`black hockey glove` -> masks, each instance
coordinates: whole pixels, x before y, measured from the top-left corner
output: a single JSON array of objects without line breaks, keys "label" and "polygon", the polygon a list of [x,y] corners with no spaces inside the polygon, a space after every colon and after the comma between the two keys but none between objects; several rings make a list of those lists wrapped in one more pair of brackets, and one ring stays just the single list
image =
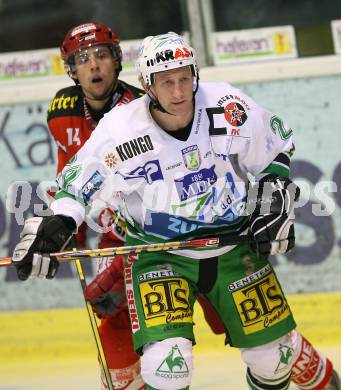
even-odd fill
[{"label": "black hockey glove", "polygon": [[26,280],[29,276],[51,279],[56,275],[58,269],[59,263],[54,257],[50,257],[49,253],[59,251],[65,247],[71,238],[73,233],[76,229],[76,223],[72,218],[59,215],[54,216],[40,217],[33,217],[26,220],[20,236],[21,240],[16,246],[12,258],[15,266],[19,280]]},{"label": "black hockey glove", "polygon": [[259,182],[258,192],[253,213],[251,214],[249,228],[251,236],[253,239],[250,245],[252,250],[262,259],[267,259],[269,255],[280,254],[286,253],[294,247],[295,243],[294,220],[294,202],[298,200],[300,192],[299,187],[288,178],[272,175],[268,175]]}]

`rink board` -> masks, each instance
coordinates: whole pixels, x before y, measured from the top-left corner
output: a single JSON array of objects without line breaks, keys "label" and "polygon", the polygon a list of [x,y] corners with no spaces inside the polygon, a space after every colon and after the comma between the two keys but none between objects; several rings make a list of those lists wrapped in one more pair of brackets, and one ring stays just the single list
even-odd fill
[{"label": "rink board", "polygon": [[[68,309],[61,310],[10,312],[0,314],[1,327],[0,338],[0,390],[36,390],[42,388],[46,390],[56,390],[61,387],[65,390],[81,388],[87,390],[98,388],[97,364],[96,351],[85,309]],[[204,321],[201,309],[197,305],[195,315],[195,329],[197,344],[194,348],[195,360],[195,369],[192,388],[212,390],[229,389],[245,389],[244,380],[244,368],[237,350],[224,346],[224,336],[214,336]],[[341,293],[326,293],[324,294],[313,294],[291,295],[288,298],[302,333],[332,358],[336,367],[341,372]]]}]

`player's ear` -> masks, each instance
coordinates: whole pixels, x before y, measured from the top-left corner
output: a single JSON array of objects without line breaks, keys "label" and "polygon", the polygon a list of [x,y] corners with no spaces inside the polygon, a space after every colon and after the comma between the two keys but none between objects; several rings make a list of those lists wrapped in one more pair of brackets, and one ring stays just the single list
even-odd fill
[{"label": "player's ear", "polygon": [[120,62],[116,59],[114,59],[114,69],[117,70],[120,68]]}]

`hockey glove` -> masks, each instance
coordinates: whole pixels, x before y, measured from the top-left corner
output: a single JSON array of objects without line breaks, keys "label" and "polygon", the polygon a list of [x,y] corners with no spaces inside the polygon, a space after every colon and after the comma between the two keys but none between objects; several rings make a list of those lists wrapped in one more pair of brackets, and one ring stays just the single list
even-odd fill
[{"label": "hockey glove", "polygon": [[92,282],[85,289],[85,299],[90,302],[99,318],[116,316],[114,315],[127,307],[127,302],[125,292],[123,273],[124,256],[116,256],[114,260],[105,270],[98,274]]},{"label": "hockey glove", "polygon": [[250,218],[250,223],[249,228],[251,236],[253,239],[250,245],[252,250],[262,259],[267,259],[269,255],[280,254],[286,253],[294,247],[295,243],[294,220],[294,202],[298,200],[300,192],[299,187],[294,184],[290,179],[273,175],[268,175],[259,182],[258,193],[254,210]]},{"label": "hockey glove", "polygon": [[59,263],[54,257],[50,257],[49,253],[59,251],[65,247],[71,238],[73,233],[76,229],[76,224],[72,218],[58,215],[43,217],[33,217],[26,220],[24,226],[23,230],[20,235],[21,240],[16,246],[12,258],[15,266],[19,280],[25,280],[29,277],[38,277],[51,279],[55,276],[58,269]]}]

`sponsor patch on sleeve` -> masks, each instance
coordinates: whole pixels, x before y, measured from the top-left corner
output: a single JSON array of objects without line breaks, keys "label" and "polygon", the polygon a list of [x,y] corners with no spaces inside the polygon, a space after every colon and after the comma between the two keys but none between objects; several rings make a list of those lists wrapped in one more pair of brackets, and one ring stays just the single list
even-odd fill
[{"label": "sponsor patch on sleeve", "polygon": [[92,197],[95,193],[95,192],[99,190],[104,181],[104,179],[102,175],[96,170],[95,172],[90,178],[83,186],[81,191],[83,198],[86,203],[88,203]]}]

